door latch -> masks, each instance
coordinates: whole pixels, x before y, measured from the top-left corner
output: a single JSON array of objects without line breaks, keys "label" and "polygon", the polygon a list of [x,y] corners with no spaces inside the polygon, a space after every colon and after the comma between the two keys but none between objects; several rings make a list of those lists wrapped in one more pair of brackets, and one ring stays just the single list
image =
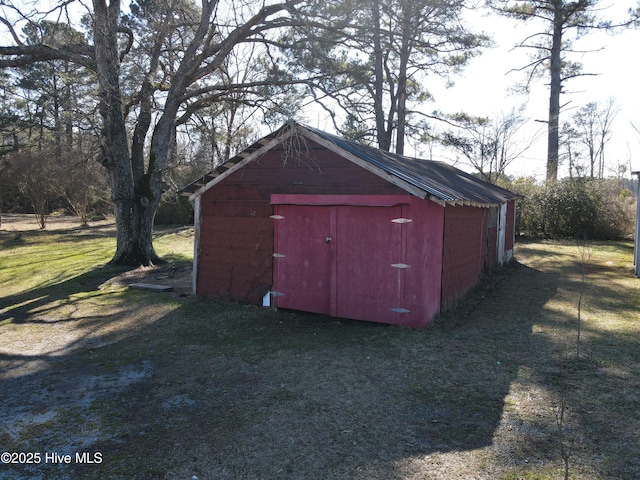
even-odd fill
[{"label": "door latch", "polygon": [[326,242],[328,243],[332,241],[332,237],[328,236],[325,239]]}]

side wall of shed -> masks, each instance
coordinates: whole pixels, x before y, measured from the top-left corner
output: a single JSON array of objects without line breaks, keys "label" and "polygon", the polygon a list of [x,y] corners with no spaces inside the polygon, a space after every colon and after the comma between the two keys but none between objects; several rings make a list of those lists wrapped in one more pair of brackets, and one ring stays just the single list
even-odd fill
[{"label": "side wall of shed", "polygon": [[442,271],[442,292],[441,309],[445,310],[452,305],[470,289],[479,282],[487,259],[488,245],[488,226],[489,209],[466,206],[447,206],[444,210],[444,225]]},{"label": "side wall of shed", "polygon": [[277,147],[229,176],[203,194],[200,203],[200,233],[198,239],[196,293],[205,297],[259,304],[271,286],[273,275],[273,208],[270,202],[271,194],[336,195],[407,195],[404,191],[362,168],[338,156],[326,148],[306,140],[304,144]]}]

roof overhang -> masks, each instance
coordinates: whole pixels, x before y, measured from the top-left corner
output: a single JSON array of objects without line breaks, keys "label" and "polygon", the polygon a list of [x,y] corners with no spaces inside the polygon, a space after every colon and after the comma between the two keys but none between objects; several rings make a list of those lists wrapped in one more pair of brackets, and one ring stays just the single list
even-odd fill
[{"label": "roof overhang", "polygon": [[[323,147],[358,166],[368,171],[387,182],[396,186],[409,194],[422,199],[428,198],[441,206],[468,206],[484,208],[496,207],[508,201],[509,197],[500,198],[504,195],[478,194],[477,180],[460,171],[454,174],[456,179],[461,179],[465,185],[469,185],[474,192],[468,195],[451,184],[426,181],[416,175],[416,168],[403,164],[412,159],[376,150],[373,155],[370,147],[362,146],[353,147],[353,143],[326,133],[297,123],[290,120],[280,128],[250,146],[231,159],[184,188],[180,194],[186,196],[193,201],[232,174],[252,162],[258,160],[269,151],[295,137],[307,139]],[[436,162],[430,167],[437,174],[451,177],[451,167],[438,166],[442,162]]]}]

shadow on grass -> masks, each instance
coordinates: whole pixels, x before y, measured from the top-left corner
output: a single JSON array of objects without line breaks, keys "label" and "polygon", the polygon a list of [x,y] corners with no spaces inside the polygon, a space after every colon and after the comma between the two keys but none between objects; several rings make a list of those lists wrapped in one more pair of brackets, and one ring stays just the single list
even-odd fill
[{"label": "shadow on grass", "polygon": [[[132,267],[121,267],[107,264],[109,248],[107,244],[93,241],[97,239],[107,242],[113,241],[113,225],[108,225],[106,229],[102,226],[59,229],[54,232],[40,231],[8,232],[0,232],[0,247],[16,249],[12,254],[18,261],[12,261],[9,268],[2,272],[2,284],[24,283],[23,275],[27,274],[37,276],[41,279],[39,284],[28,290],[12,295],[4,295],[0,290],[0,322],[7,321],[18,323],[28,321],[34,322],[34,314],[45,315],[48,307],[57,309],[61,302],[72,308],[73,303],[85,301],[84,293],[94,297],[109,294],[99,290],[101,286],[114,277],[130,270]],[[170,269],[172,264],[182,269],[190,269],[191,258],[179,253],[172,252],[163,257],[167,260],[166,270]],[[157,229],[153,239],[160,240],[164,235],[179,234],[188,227],[166,227]],[[87,266],[87,259],[96,263],[105,262],[99,266]],[[51,249],[56,252],[52,255],[46,255]]]},{"label": "shadow on grass", "polygon": [[[140,315],[149,310],[147,323],[129,331],[94,335],[96,342],[54,357],[30,358],[39,365],[32,371],[14,370],[0,380],[0,390],[14,392],[0,405],[0,443],[13,450],[101,453],[99,464],[4,466],[0,478],[172,479],[176,478],[291,479],[353,479],[454,478],[457,465],[445,466],[435,474],[434,455],[467,453],[492,446],[505,413],[507,395],[524,367],[549,391],[567,391],[566,375],[548,358],[557,347],[551,337],[533,333],[533,325],[568,321],[544,307],[555,294],[562,277],[556,272],[547,273],[517,264],[498,273],[492,282],[473,291],[457,308],[444,315],[430,328],[419,330],[187,298],[174,298],[146,292],[124,292],[122,299],[126,315]],[[516,463],[536,455],[546,460],[558,453],[552,440],[509,458]],[[101,277],[98,271],[77,280],[89,289]],[[178,308],[151,311],[150,307],[166,301]],[[622,439],[629,448],[640,447],[637,436]],[[588,423],[589,410],[575,412],[580,423]],[[0,364],[11,362],[17,358],[0,358]],[[96,323],[115,321],[107,315]],[[614,455],[606,448],[600,458]]]},{"label": "shadow on grass", "polygon": [[[399,478],[404,459],[441,452],[488,447],[502,415],[504,400],[522,359],[509,352],[514,341],[527,349],[532,321],[515,308],[508,316],[490,315],[490,321],[477,315],[488,306],[480,290],[467,311],[462,307],[432,328],[423,331],[191,299],[181,299],[182,306],[146,326],[118,339],[119,331],[99,340],[94,333],[94,346],[79,343],[63,355],[28,357],[38,365],[34,372],[22,374],[19,367],[7,372],[0,388],[18,393],[3,403],[3,443],[18,448],[69,453],[74,449],[102,452],[104,462],[99,465],[65,467],[62,473],[84,478],[259,478],[377,478]],[[13,312],[18,321],[27,322],[32,310],[68,296],[71,286],[62,284],[52,291],[29,291],[30,303],[22,295],[9,300],[25,304]],[[105,279],[100,269],[72,280],[77,291],[90,291]],[[41,465],[23,470],[11,469],[12,478],[28,478],[35,470],[55,479],[60,466]],[[52,413],[29,425],[8,425],[9,419],[44,410]],[[148,372],[124,387],[125,380],[106,382],[107,375],[126,376],[125,371]],[[548,295],[534,295],[527,304],[527,311],[540,309]],[[78,418],[69,424],[63,415],[72,409]],[[8,366],[20,358],[3,356],[0,360]],[[509,294],[497,286],[494,292],[505,299]],[[109,322],[115,319],[97,316],[92,322]],[[148,304],[152,294],[136,294]],[[93,440],[85,432],[95,430]],[[122,300],[131,307],[132,298]]]},{"label": "shadow on grass", "polygon": [[99,287],[110,279],[128,270],[124,267],[102,266],[68,279],[63,273],[59,274],[59,279],[46,279],[46,285],[13,295],[0,297],[0,321],[10,321],[14,323],[32,322],[36,321],[33,317],[36,312],[40,315],[45,314],[48,308],[59,308],[61,302],[68,305],[85,300],[81,297],[73,299],[75,295],[92,292],[92,296],[108,295],[110,292],[100,292]]}]

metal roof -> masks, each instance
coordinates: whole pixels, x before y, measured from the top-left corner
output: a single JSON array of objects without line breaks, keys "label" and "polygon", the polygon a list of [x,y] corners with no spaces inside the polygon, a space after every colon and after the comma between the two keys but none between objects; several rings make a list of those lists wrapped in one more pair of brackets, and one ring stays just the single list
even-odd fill
[{"label": "metal roof", "polygon": [[364,167],[371,166],[374,173],[383,172],[397,180],[395,184],[414,194],[416,189],[423,194],[441,202],[453,204],[480,206],[499,205],[518,196],[514,193],[485,181],[441,161],[423,160],[387,152],[294,122],[288,122],[279,129],[265,137],[231,159],[183,189],[181,193],[193,197],[200,194],[223,178],[218,178],[261,156],[273,146],[294,134],[304,135],[311,140],[321,140],[322,144],[349,160],[359,160],[359,164]]}]

